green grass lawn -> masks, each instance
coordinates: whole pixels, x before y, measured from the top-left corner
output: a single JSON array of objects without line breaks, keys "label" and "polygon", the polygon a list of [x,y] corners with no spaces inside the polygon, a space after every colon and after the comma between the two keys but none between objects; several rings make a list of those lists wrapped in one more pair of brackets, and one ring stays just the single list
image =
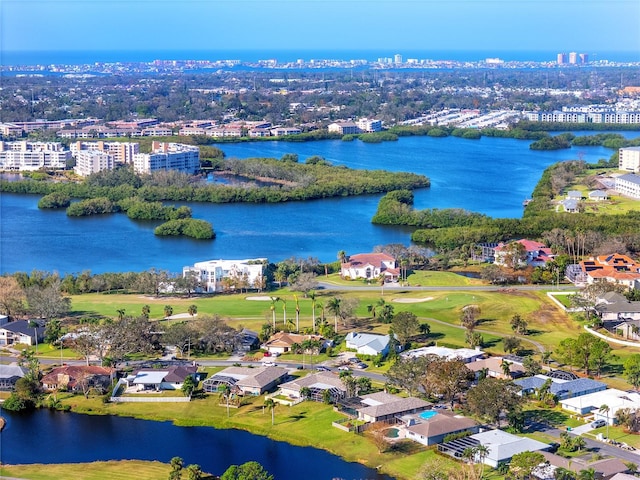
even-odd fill
[{"label": "green grass lawn", "polygon": [[[45,465],[37,464],[12,466],[4,465],[0,467],[0,475],[8,477],[20,478],[32,480],[128,480],[134,477],[139,480],[155,480],[168,478],[171,469],[169,465],[154,461],[123,460],[125,461],[115,461],[69,464],[49,464]],[[213,479],[213,476],[205,475],[203,479]]]},{"label": "green grass lawn", "polygon": [[433,455],[417,444],[412,444],[380,454],[372,442],[364,435],[348,433],[331,426],[332,421],[344,418],[341,414],[334,412],[332,406],[308,401],[291,407],[277,406],[275,410],[275,422],[272,426],[270,412],[263,410],[263,397],[251,397],[245,405],[237,409],[230,409],[228,417],[226,407],[218,405],[218,395],[212,395],[183,404],[153,404],[152,408],[147,404],[102,404],[99,398],[86,399],[81,396],[59,395],[63,404],[72,405],[74,411],[81,413],[96,414],[112,414],[142,418],[159,421],[173,421],[176,425],[193,426],[210,426],[218,428],[236,428],[250,431],[256,434],[302,446],[311,446],[324,449],[341,456],[348,461],[356,461],[375,469],[382,464],[382,470],[400,479],[416,479],[417,470]]}]

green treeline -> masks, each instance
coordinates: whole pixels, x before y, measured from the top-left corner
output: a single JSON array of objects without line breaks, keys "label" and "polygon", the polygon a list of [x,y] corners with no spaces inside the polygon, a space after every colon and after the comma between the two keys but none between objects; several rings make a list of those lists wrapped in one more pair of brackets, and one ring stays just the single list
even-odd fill
[{"label": "green treeline", "polygon": [[45,209],[50,209],[65,208],[69,206],[71,202],[71,197],[61,192],[53,192],[52,194],[46,195],[39,200],[38,204],[38,208]]},{"label": "green treeline", "polygon": [[180,219],[171,220],[162,224],[154,229],[154,234],[160,236],[186,236],[198,239],[211,239],[215,238],[215,233],[210,223],[203,220],[184,218]]},{"label": "green treeline", "polygon": [[587,167],[584,162],[575,161],[556,164],[546,169],[534,191],[531,203],[526,207],[524,216],[520,219],[515,218],[495,219],[481,214],[453,209],[435,209],[413,210],[413,194],[408,191],[396,191],[387,193],[380,201],[372,222],[380,224],[416,226],[420,228],[412,233],[412,241],[429,245],[441,251],[449,251],[478,243],[507,241],[516,238],[540,238],[546,232],[556,229],[592,233],[596,236],[614,238],[632,251],[640,250],[640,211],[631,211],[624,215],[608,215],[588,213],[566,213],[554,212],[550,207],[550,201],[556,195],[578,174],[583,172]]},{"label": "green treeline", "polygon": [[193,177],[184,174],[181,182],[178,174],[172,175],[171,183],[157,181],[158,175],[138,176],[122,168],[107,172],[100,172],[101,182],[93,182],[93,175],[83,182],[52,182],[27,179],[19,181],[0,181],[0,191],[9,193],[46,195],[57,192],[79,199],[98,198],[108,198],[112,203],[133,197],[149,202],[173,201],[182,202],[234,203],[239,202],[268,203],[305,200],[331,197],[381,193],[399,189],[411,189],[428,187],[430,183],[427,177],[411,173],[391,172],[380,170],[356,170],[341,166],[330,166],[322,162],[314,164],[302,164],[271,159],[250,159],[246,160],[224,160],[224,172],[270,183],[266,186],[208,184],[204,182],[193,183]]},{"label": "green treeline", "polygon": [[381,199],[371,223],[390,225],[404,225],[425,228],[439,228],[457,226],[470,226],[485,222],[489,217],[483,214],[469,212],[462,209],[435,209],[413,210],[414,197],[412,192],[407,190],[391,191]]}]

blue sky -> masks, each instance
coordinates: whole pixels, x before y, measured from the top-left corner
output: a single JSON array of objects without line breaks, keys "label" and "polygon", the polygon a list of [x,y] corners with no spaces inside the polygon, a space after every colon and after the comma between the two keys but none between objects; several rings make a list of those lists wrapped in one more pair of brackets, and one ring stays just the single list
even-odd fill
[{"label": "blue sky", "polygon": [[255,50],[401,50],[592,51],[640,51],[640,0],[396,0],[392,1],[348,0],[0,0],[0,48],[5,51],[80,50],[216,50],[250,49]]}]

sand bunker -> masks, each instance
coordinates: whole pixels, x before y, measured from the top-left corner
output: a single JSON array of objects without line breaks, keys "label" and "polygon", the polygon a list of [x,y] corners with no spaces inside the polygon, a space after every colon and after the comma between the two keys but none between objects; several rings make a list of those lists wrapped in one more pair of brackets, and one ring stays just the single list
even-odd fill
[{"label": "sand bunker", "polygon": [[434,299],[432,298],[434,297],[426,297],[422,298],[402,298],[394,299],[391,301],[398,303],[417,303],[426,302]]},{"label": "sand bunker", "polygon": [[245,298],[247,299],[245,300],[256,301],[271,301],[271,297],[267,296],[250,296]]}]

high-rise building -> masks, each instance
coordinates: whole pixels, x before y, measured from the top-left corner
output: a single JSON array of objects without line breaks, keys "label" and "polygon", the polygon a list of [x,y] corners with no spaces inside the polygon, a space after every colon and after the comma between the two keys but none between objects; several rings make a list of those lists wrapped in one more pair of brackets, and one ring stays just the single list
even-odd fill
[{"label": "high-rise building", "polygon": [[401,54],[395,54],[394,57],[394,63],[397,64],[401,64],[403,63],[403,59]]},{"label": "high-rise building", "polygon": [[195,146],[173,143],[169,143],[154,141],[152,144],[152,153],[149,154],[143,153],[134,154],[133,158],[134,170],[139,173],[148,173],[159,170],[175,170],[186,173],[193,174],[199,169],[199,148]]},{"label": "high-rise building", "polygon": [[587,64],[589,60],[589,57],[587,53],[581,53],[580,55],[579,53],[580,63],[583,64]]},{"label": "high-rise building", "polygon": [[565,53],[558,53],[557,56],[557,63],[558,65],[562,65],[567,63],[567,54]]},{"label": "high-rise building", "polygon": [[578,54],[575,52],[570,52],[569,55],[569,63],[573,65],[577,64]]}]

